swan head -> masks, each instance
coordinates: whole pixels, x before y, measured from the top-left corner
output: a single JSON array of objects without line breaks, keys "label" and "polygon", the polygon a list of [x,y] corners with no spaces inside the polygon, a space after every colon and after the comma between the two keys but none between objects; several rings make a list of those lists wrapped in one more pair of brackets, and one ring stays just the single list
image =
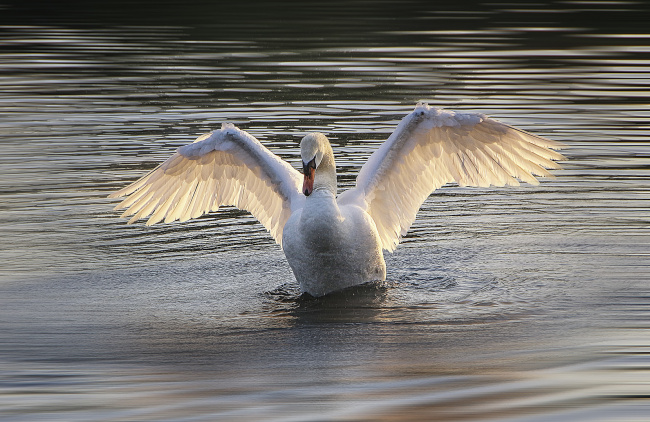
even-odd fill
[{"label": "swan head", "polygon": [[[300,145],[302,162],[303,166],[304,180],[302,192],[308,197],[316,187],[327,186],[331,184],[331,177],[330,173],[334,173],[334,193],[336,190],[336,179],[333,152],[330,143],[326,136],[321,133],[315,132],[307,135],[302,139]],[[325,169],[330,169],[330,171],[322,171]],[[318,168],[319,172],[315,172]]]}]

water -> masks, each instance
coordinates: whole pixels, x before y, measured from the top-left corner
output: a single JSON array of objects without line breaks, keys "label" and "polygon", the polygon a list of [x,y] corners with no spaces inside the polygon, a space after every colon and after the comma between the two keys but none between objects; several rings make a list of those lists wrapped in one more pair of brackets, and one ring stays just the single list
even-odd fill
[{"label": "water", "polygon": [[[634,1],[539,2],[535,4],[473,3],[460,10],[457,5],[349,1],[296,7],[253,2],[217,6],[193,1],[181,8],[162,2],[151,8],[115,3],[84,8],[5,6],[0,37],[0,192],[0,227],[5,239],[0,249],[0,418],[7,421],[74,420],[409,420],[642,421],[650,411],[648,374],[650,191],[648,6]],[[441,188],[424,205],[412,229],[394,255],[387,255],[388,281],[319,300],[301,298],[283,254],[261,225],[244,212],[228,209],[182,224],[125,226],[106,195],[140,176],[185,143],[229,120],[247,130],[296,166],[299,140],[307,131],[325,131],[333,142],[342,187],[350,186],[365,159],[420,99],[446,108],[484,112],[500,120],[569,145],[565,167],[539,186],[502,189]]]}]

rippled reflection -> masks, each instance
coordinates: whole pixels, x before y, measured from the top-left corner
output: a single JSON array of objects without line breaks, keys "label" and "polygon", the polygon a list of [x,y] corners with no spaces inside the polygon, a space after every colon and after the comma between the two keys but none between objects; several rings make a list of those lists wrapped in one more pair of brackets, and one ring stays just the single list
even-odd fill
[{"label": "rippled reflection", "polygon": [[[38,12],[15,5],[2,10],[0,44],[0,228],[6,239],[0,247],[0,373],[0,417],[4,420],[269,420],[273,419],[444,420],[642,420],[647,415],[648,245],[650,241],[650,144],[647,137],[650,64],[646,6],[640,2],[578,1],[513,5],[473,2],[467,7],[401,2],[333,2],[286,9],[254,1],[219,8],[217,3],[189,4],[180,11],[163,2],[151,10],[134,4],[126,13],[116,5],[97,4],[94,9],[55,7],[44,1]],[[125,226],[105,196],[151,169],[180,146],[229,120],[250,132],[286,160],[298,165],[298,140],[308,131],[325,131],[333,141],[341,187],[351,186],[360,166],[418,100],[453,109],[481,111],[503,121],[570,145],[564,169],[537,187],[502,189],[442,188],[426,202],[400,248],[387,258],[389,280],[318,300],[300,296],[282,253],[261,225],[245,212],[227,208],[183,224]]]}]

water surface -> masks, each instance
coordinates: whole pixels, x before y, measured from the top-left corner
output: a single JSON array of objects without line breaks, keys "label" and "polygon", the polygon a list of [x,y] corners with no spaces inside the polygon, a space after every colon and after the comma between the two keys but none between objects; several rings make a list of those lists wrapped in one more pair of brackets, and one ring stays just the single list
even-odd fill
[{"label": "water surface", "polygon": [[[154,9],[99,5],[93,10],[42,7],[38,13],[7,5],[0,34],[0,227],[5,239],[0,248],[0,416],[7,421],[62,420],[547,420],[644,420],[648,412],[648,356],[650,205],[649,81],[650,65],[646,6],[638,2],[541,2],[533,6],[475,2],[464,10],[406,1],[402,6],[357,1],[287,9],[265,3],[214,9],[197,1],[177,12],[165,3]],[[229,120],[249,132],[297,167],[299,139],[308,131],[322,131],[332,139],[342,189],[350,185],[367,157],[421,99],[439,107],[484,112],[502,121],[567,144],[567,163],[539,186],[498,189],[441,188],[428,199],[396,253],[387,255],[387,283],[362,287],[319,300],[301,297],[282,253],[261,225],[246,213],[228,208],[182,224],[126,226],[105,196],[149,171],[182,145]]]}]

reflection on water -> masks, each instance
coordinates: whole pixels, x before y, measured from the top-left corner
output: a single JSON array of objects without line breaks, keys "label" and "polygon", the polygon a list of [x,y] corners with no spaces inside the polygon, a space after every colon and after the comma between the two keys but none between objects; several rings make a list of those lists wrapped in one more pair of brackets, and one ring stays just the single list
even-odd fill
[{"label": "reflection on water", "polygon": [[[364,2],[348,1],[286,9],[255,2],[214,10],[212,4],[192,4],[173,14],[164,1],[154,11],[135,6],[126,14],[111,4],[70,10],[44,3],[38,13],[14,6],[3,9],[0,49],[0,211],[0,227],[6,240],[0,247],[0,417],[4,420],[433,420],[644,420],[647,414],[648,328],[648,278],[650,146],[647,135],[650,68],[646,6],[638,2],[585,1],[515,5],[476,3],[464,10],[415,2],[375,2],[371,11]],[[570,145],[564,169],[539,186],[504,189],[443,188],[425,203],[413,227],[396,252],[387,256],[388,280],[319,299],[300,296],[283,254],[260,225],[246,213],[229,208],[183,224],[126,226],[111,209],[114,203],[105,196],[151,169],[178,147],[229,120],[247,130],[296,166],[299,140],[307,131],[325,131],[333,141],[341,186],[348,187],[369,155],[419,99],[443,107],[485,112],[503,121]]]}]

